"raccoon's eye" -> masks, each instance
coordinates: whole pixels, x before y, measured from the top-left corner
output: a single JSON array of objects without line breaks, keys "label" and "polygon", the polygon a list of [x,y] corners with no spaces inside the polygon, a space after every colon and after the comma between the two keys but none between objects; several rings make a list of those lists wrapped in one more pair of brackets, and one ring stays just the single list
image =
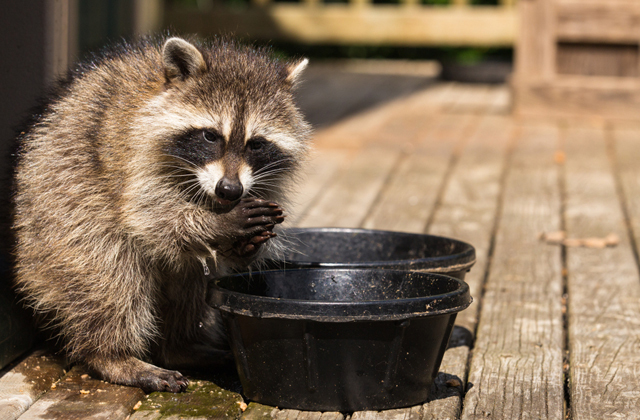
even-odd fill
[{"label": "raccoon's eye", "polygon": [[247,146],[249,150],[253,151],[257,151],[262,149],[266,147],[267,146],[267,142],[264,138],[258,137],[250,139],[247,143]]},{"label": "raccoon's eye", "polygon": [[202,136],[204,140],[211,143],[215,143],[221,140],[222,140],[222,136],[215,132],[204,130],[202,132]]}]

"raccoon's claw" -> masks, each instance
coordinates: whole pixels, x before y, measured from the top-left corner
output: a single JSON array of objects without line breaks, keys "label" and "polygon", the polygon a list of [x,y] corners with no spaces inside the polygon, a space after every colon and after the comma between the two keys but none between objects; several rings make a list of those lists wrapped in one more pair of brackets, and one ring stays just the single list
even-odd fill
[{"label": "raccoon's claw", "polygon": [[162,369],[161,372],[155,372],[151,375],[141,375],[138,379],[140,387],[146,392],[171,392],[176,393],[185,391],[188,387],[189,383],[188,379],[178,372]]},{"label": "raccoon's claw", "polygon": [[265,231],[260,235],[255,236],[249,239],[248,243],[243,244],[238,251],[239,255],[244,257],[252,254],[256,252],[261,244],[272,238],[277,236],[277,234],[273,232],[269,231]]},{"label": "raccoon's claw", "polygon": [[264,225],[264,227],[270,226],[272,227],[268,229],[273,229],[274,224],[282,223],[285,219],[285,215],[280,215],[276,216],[262,216],[250,218],[246,219],[244,227],[249,228],[260,225]]},{"label": "raccoon's claw", "polygon": [[[280,206],[275,203],[259,199],[242,199],[238,205],[239,217],[241,220],[242,229],[247,229],[249,236],[259,236],[264,231],[271,230],[275,224],[282,223],[285,219],[284,211]],[[258,232],[251,228],[259,228]]]}]

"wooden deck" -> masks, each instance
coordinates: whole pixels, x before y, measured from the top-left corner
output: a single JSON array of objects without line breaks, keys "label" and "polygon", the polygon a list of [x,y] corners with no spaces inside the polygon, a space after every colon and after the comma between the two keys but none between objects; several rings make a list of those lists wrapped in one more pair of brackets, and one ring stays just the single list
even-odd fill
[{"label": "wooden deck", "polygon": [[431,233],[459,238],[476,246],[477,262],[467,277],[475,303],[460,314],[430,402],[415,407],[380,412],[318,413],[281,410],[242,400],[232,381],[195,379],[187,394],[143,394],[140,390],[107,384],[89,377],[80,366],[69,369],[53,356],[36,351],[0,376],[0,419],[100,418],[111,419],[167,419],[171,418],[226,419],[356,420],[499,419],[640,419],[640,283],[637,245],[640,235],[640,125],[600,120],[517,120],[509,115],[509,92],[504,86],[442,84],[423,78],[340,75],[310,71],[299,101],[319,128],[315,137],[316,148],[289,219],[290,225],[360,227]]}]

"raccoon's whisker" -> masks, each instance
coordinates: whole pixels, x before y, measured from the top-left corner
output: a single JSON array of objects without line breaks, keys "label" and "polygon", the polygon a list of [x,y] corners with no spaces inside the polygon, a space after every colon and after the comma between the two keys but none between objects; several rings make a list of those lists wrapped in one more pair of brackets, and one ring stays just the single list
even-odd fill
[{"label": "raccoon's whisker", "polygon": [[183,194],[185,198],[190,196],[191,195],[193,191],[197,191],[200,187],[198,183],[195,184],[184,190]]},{"label": "raccoon's whisker", "polygon": [[256,175],[254,173],[254,179],[265,179],[272,178],[276,179],[280,173],[282,173],[286,172],[285,170],[281,170],[277,171],[278,170],[274,170],[269,172],[263,173]]},{"label": "raccoon's whisker", "polygon": [[278,191],[274,189],[264,188],[252,188],[251,191],[256,194],[257,199],[258,198],[262,198],[270,193],[278,192]]},{"label": "raccoon's whisker", "polygon": [[175,184],[177,186],[187,185],[192,183],[196,183],[199,181],[196,179],[191,179],[186,181],[185,181]]},{"label": "raccoon's whisker", "polygon": [[[257,170],[254,175],[257,175],[262,173],[279,165],[286,162],[292,162],[293,160],[294,159],[286,158],[288,159],[283,159],[276,161],[272,162]],[[281,169],[286,170],[286,168],[278,168]]]},{"label": "raccoon's whisker", "polygon": [[198,165],[194,164],[194,163],[186,159],[179,156],[174,155],[170,154],[163,154],[163,156],[164,156],[180,160],[188,164],[192,167],[197,169],[198,167],[199,169]]},{"label": "raccoon's whisker", "polygon": [[[268,187],[277,187],[281,185],[277,183],[267,182],[256,182],[254,185],[254,186],[259,187],[265,188]],[[252,187],[253,189],[253,185]]]},{"label": "raccoon's whisker", "polygon": [[197,205],[200,206],[206,202],[207,196],[206,191],[201,187],[199,187],[198,190],[193,196],[191,200]]},{"label": "raccoon's whisker", "polygon": [[175,177],[175,178],[182,177],[189,177],[196,178],[194,174],[180,174],[180,171],[175,171],[164,175],[164,176],[168,178]]}]

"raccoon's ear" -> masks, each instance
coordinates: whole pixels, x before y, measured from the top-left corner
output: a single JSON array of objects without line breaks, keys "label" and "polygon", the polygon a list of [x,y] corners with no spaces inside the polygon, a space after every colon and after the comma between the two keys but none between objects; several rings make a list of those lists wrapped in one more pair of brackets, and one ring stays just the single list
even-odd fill
[{"label": "raccoon's ear", "polygon": [[287,65],[287,75],[285,81],[291,84],[291,85],[295,85],[299,78],[301,74],[307,66],[309,62],[308,58],[304,58],[295,62],[294,62]]},{"label": "raccoon's ear", "polygon": [[194,45],[178,37],[174,37],[167,40],[163,46],[162,55],[166,77],[170,80],[178,79],[184,80],[197,74],[206,71],[207,67],[206,63],[202,54]]}]

